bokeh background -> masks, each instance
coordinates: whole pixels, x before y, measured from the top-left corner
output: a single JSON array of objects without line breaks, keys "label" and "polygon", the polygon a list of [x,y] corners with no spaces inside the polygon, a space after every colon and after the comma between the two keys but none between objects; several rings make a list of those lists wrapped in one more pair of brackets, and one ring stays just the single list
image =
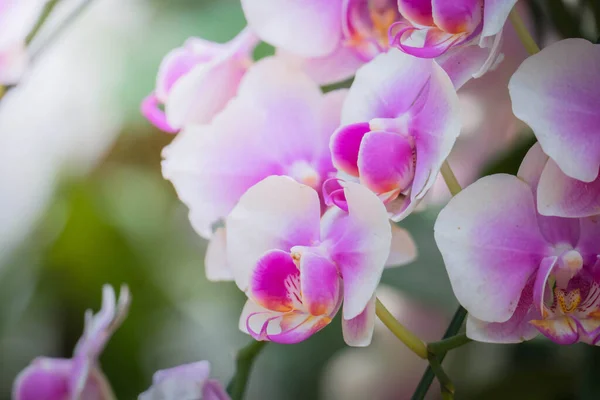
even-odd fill
[{"label": "bokeh background", "polygon": [[[235,351],[250,340],[236,329],[244,297],[232,283],[209,283],[202,268],[206,242],[191,231],[186,209],[178,200],[171,185],[160,176],[161,150],[173,137],[155,130],[138,112],[140,100],[152,89],[161,57],[192,35],[222,42],[232,38],[245,24],[238,0],[95,0],[38,58],[23,82],[0,101],[0,399],[9,399],[14,376],[38,355],[68,357],[83,328],[84,309],[99,309],[102,284],[128,284],[134,297],[129,317],[109,343],[100,361],[119,399],[133,399],[149,386],[153,371],[204,358],[212,363],[214,376],[225,382],[233,375]],[[249,384],[248,399],[408,399],[426,366],[381,327],[377,327],[373,345],[364,349],[348,349],[343,343],[338,320],[302,344],[291,346],[269,344],[257,361]],[[457,399],[600,399],[600,350],[586,345],[559,347],[541,339],[525,344],[503,346],[471,344],[453,352],[445,364],[458,389]],[[467,85],[460,93],[464,109],[465,129],[450,159],[463,185],[491,172],[515,172],[522,157],[534,139],[512,115],[505,83],[525,55],[508,24],[504,46],[506,59],[499,69]],[[385,272],[381,294],[402,321],[430,341],[440,338],[457,305],[431,233],[437,213],[449,196],[442,183],[431,194],[426,209],[401,223],[412,232],[419,247],[419,258],[414,264]],[[600,34],[600,4],[599,0],[565,1],[520,1],[538,42],[550,42],[565,37],[585,37],[595,42]],[[41,38],[59,24],[81,0],[62,0]],[[438,384],[434,383],[429,397],[438,399]],[[269,46],[261,46],[259,53],[268,54]]]}]

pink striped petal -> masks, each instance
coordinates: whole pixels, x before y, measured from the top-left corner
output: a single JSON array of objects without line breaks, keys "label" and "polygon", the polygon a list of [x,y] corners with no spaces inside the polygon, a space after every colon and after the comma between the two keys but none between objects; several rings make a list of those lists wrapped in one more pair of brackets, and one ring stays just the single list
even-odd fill
[{"label": "pink striped petal", "polygon": [[252,299],[260,306],[272,311],[281,312],[285,312],[293,310],[295,304],[301,303],[300,276],[300,272],[294,262],[290,253],[279,250],[271,250],[264,254],[258,261],[252,273],[247,294]]},{"label": "pink striped petal", "polygon": [[364,136],[360,146],[357,163],[361,183],[376,193],[402,192],[409,188],[414,178],[415,166],[415,153],[408,139],[395,133],[385,132],[369,132]]},{"label": "pink striped petal", "polygon": [[414,24],[430,26],[433,25],[432,4],[432,0],[398,0],[398,6],[400,14]]},{"label": "pink striped petal", "polygon": [[251,315],[248,320],[248,331],[256,340],[268,340],[279,343],[286,344],[294,344],[305,340],[326,326],[331,322],[331,318],[327,316],[316,317],[300,312],[292,312],[290,313],[275,315],[261,315],[259,314]]},{"label": "pink striped petal", "polygon": [[[315,316],[327,315],[331,315],[335,310],[340,298],[340,277],[338,273],[336,265],[326,258],[312,251],[301,251],[300,256],[300,274],[302,297],[303,303],[309,313]],[[292,255],[300,249],[292,248]]]},{"label": "pink striped petal", "polygon": [[499,174],[480,179],[453,198],[440,213],[435,225],[435,239],[444,259],[454,292],[459,301],[475,318],[489,322],[506,322],[514,313],[523,289],[528,281],[537,269],[542,259],[554,250],[544,239],[537,224],[537,215],[532,191],[528,185],[514,176]]},{"label": "pink striped petal", "polygon": [[342,0],[332,0],[328,1],[316,0],[242,0],[242,5],[248,24],[262,40],[274,46],[305,57],[315,57],[324,56],[333,52],[341,39],[342,7]]},{"label": "pink striped petal", "polygon": [[600,175],[594,181],[587,183],[571,178],[564,174],[552,159],[546,165],[541,176],[538,188],[537,196],[539,212],[544,215],[571,218],[585,217],[600,214]]},{"label": "pink striped petal", "polygon": [[473,32],[480,23],[482,19],[482,0],[455,0],[451,1],[443,0],[432,0],[432,7],[433,17],[435,24],[446,32],[455,34],[465,32]]},{"label": "pink striped petal", "polygon": [[436,60],[439,64],[449,76],[456,90],[460,89],[464,84],[478,74],[490,56],[490,50],[476,46],[465,46],[448,51],[444,56],[440,57]]},{"label": "pink striped petal", "polygon": [[324,243],[330,243],[328,250],[333,261],[338,267],[343,279],[344,303],[343,315],[345,319],[352,319],[363,311],[374,292],[381,278],[385,263],[390,251],[391,237],[391,230],[386,211],[384,206],[377,196],[369,190],[357,183],[345,182],[343,186],[348,206],[348,213],[338,209],[331,209],[323,218],[321,226],[321,238]]},{"label": "pink striped petal", "polygon": [[256,264],[266,251],[278,249],[289,252],[292,247],[298,245],[310,246],[319,238],[320,202],[317,192],[305,185],[300,184],[290,178],[281,176],[271,176],[252,187],[241,197],[238,204],[229,215],[226,221],[227,233],[227,251],[228,259],[233,271],[236,282],[242,291],[247,288],[251,274]]},{"label": "pink striped petal", "polygon": [[364,347],[370,345],[372,339],[376,317],[375,307],[376,303],[376,296],[373,295],[364,310],[357,316],[348,320],[342,318],[342,329],[344,340],[349,346]]},{"label": "pink striped petal", "polygon": [[545,48],[539,53],[526,59],[510,80],[509,88],[515,115],[529,125],[533,130],[545,153],[549,155],[566,175],[581,181],[592,182],[597,178],[600,167],[600,116],[595,105],[600,104],[600,89],[594,67],[600,64],[600,45],[595,45],[583,39],[566,39],[553,44]]},{"label": "pink striped petal", "polygon": [[350,175],[357,177],[359,176],[358,163],[358,157],[359,151],[363,137],[370,131],[369,123],[365,122],[361,122],[344,126],[335,131],[330,140],[330,146],[333,163],[336,168]]}]

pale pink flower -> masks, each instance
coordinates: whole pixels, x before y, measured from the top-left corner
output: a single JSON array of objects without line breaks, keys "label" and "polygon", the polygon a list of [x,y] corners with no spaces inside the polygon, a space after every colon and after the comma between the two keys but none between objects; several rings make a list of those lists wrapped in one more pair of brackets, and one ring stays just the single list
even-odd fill
[{"label": "pale pink flower", "polygon": [[511,343],[530,339],[541,333],[559,344],[570,344],[579,341],[596,345],[600,338],[600,217],[572,218],[547,217],[539,214],[536,208],[536,193],[548,158],[537,143],[525,157],[517,177],[504,174],[492,175],[479,180],[454,197],[440,214],[435,225],[435,239],[443,256],[454,292],[459,301],[469,312],[467,335],[473,339],[486,342]]},{"label": "pale pink flower", "polygon": [[365,346],[370,343],[375,319],[375,292],[389,254],[392,237],[385,207],[374,194],[359,184],[348,182],[343,183],[348,212],[334,206],[321,217],[321,203],[315,190],[288,177],[273,176],[265,179],[248,190],[227,218],[227,255],[238,287],[247,293],[248,299],[240,320],[240,328],[258,340],[267,340],[283,343],[295,343],[306,339],[329,324],[344,301],[342,321],[345,342],[355,346]]},{"label": "pale pink flower", "polygon": [[449,154],[460,131],[459,109],[458,98],[449,77],[434,60],[416,58],[393,49],[360,68],[342,109],[342,125],[331,138],[330,146],[334,164],[339,170],[358,179],[361,183],[376,193],[387,206],[393,220],[398,221],[409,214],[432,186],[443,162]]},{"label": "pale pink flower", "polygon": [[241,80],[252,62],[252,52],[259,41],[249,29],[244,29],[230,42],[223,44],[208,41],[198,38],[189,38],[182,47],[174,49],[165,56],[159,68],[155,90],[142,102],[141,109],[143,115],[158,128],[166,132],[175,133],[188,124],[201,124],[210,122],[213,117],[220,112],[236,94]]},{"label": "pale pink flower", "polygon": [[152,386],[138,397],[139,400],[185,400],[189,399],[208,400],[229,400],[230,398],[222,387],[221,383],[216,380],[210,378],[210,363],[207,361],[200,361],[174,367],[168,369],[157,371],[153,376]]},{"label": "pale pink flower", "polygon": [[511,79],[509,87],[515,115],[529,125],[533,130],[543,150],[550,158],[541,176],[537,196],[539,210],[542,215],[568,217],[582,217],[600,214],[600,114],[597,109],[600,102],[600,88],[597,72],[600,61],[600,45],[593,44],[583,39],[566,39],[551,45],[524,61]]},{"label": "pale pink flower", "polygon": [[80,399],[93,400],[111,400],[116,399],[111,388],[98,363],[98,358],[113,333],[120,325],[126,317],[130,301],[130,295],[127,287],[123,285],[117,302],[113,288],[107,284],[103,288],[102,307],[99,313],[93,315],[91,310],[86,311],[84,331],[74,350],[73,357],[69,359],[41,357],[37,358],[17,376],[13,388],[13,400],[76,400]]}]

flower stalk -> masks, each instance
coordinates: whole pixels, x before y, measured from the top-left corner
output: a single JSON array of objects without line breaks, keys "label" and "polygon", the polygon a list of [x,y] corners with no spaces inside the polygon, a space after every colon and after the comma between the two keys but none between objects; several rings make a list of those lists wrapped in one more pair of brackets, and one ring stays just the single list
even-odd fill
[{"label": "flower stalk", "polygon": [[541,50],[529,32],[522,19],[518,13],[516,7],[513,7],[509,15],[509,18],[519,38],[523,45],[530,55],[536,54]]},{"label": "flower stalk", "polygon": [[378,317],[390,331],[412,351],[418,356],[423,359],[427,359],[428,355],[427,348],[424,342],[400,323],[381,302],[378,298],[376,301],[376,314]]},{"label": "flower stalk", "polygon": [[236,358],[236,370],[235,374],[232,378],[227,387],[227,391],[230,395],[232,400],[243,400],[252,367],[256,358],[268,342],[266,341],[253,341],[241,349],[239,351]]}]

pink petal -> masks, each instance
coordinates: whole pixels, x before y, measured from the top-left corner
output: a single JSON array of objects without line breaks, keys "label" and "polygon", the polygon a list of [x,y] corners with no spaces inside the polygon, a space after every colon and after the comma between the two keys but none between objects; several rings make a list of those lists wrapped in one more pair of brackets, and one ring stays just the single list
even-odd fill
[{"label": "pink petal", "polygon": [[203,394],[210,391],[206,388],[210,372],[210,365],[208,361],[201,361],[192,363],[186,364],[163,370],[157,371],[153,376],[152,386],[139,396],[139,400],[173,400],[187,398],[191,399],[196,398],[206,398]]},{"label": "pink petal", "polygon": [[202,395],[202,400],[230,400],[229,396],[219,381],[211,379],[208,379],[204,385]]},{"label": "pink petal", "polygon": [[156,82],[156,94],[163,104],[167,100],[170,90],[175,83],[183,76],[200,63],[209,61],[215,54],[207,54],[197,53],[187,46],[183,46],[170,51],[163,59],[158,70]]},{"label": "pink petal", "polygon": [[446,32],[451,33],[473,32],[481,21],[482,17],[481,0],[454,0],[450,2],[446,0],[432,0],[433,17],[435,24]]},{"label": "pink petal", "polygon": [[496,35],[502,31],[509,14],[514,5],[516,4],[517,0],[483,0],[484,6],[484,23],[482,33],[483,37]]},{"label": "pink petal", "polygon": [[[329,324],[332,320],[327,316],[316,317],[299,312],[293,312],[274,316],[265,319],[258,315],[250,317],[248,321],[248,329],[253,337],[284,344],[294,344],[305,340]],[[257,326],[262,323],[260,331],[253,330],[252,326]],[[263,318],[259,323],[253,322],[252,318]]]},{"label": "pink petal", "polygon": [[553,44],[545,48],[539,53],[526,59],[510,80],[509,87],[515,115],[531,127],[545,152],[554,160],[565,174],[573,178],[587,182],[595,181],[600,168],[600,116],[595,105],[600,104],[600,86],[598,86],[594,66],[600,64],[600,45],[595,45],[583,39],[566,39]]},{"label": "pink petal", "polygon": [[584,258],[584,263],[591,266],[600,267],[600,240],[597,239],[600,237],[600,216],[595,216],[579,219],[581,231],[580,239],[576,247]]},{"label": "pink petal", "polygon": [[456,90],[460,89],[463,85],[477,74],[488,59],[491,50],[472,45],[453,49],[447,52],[444,56],[440,57],[436,60],[449,76]]},{"label": "pink petal", "polygon": [[166,116],[164,112],[160,107],[160,102],[158,98],[154,92],[153,92],[144,99],[141,104],[140,109],[142,115],[151,123],[156,127],[161,130],[168,133],[177,133],[180,129],[173,128],[167,121]]},{"label": "pink petal", "polygon": [[545,336],[556,343],[564,345],[575,344],[579,339],[579,335],[575,321],[569,316],[560,316],[554,319],[534,320],[530,322]]},{"label": "pink petal", "polygon": [[[315,316],[330,315],[335,310],[340,298],[340,277],[337,271],[336,265],[326,258],[311,251],[305,251],[301,253],[300,263],[302,299],[309,313]],[[296,250],[292,248],[292,253]]]},{"label": "pink petal", "polygon": [[358,155],[358,166],[361,183],[376,193],[386,193],[394,191],[401,192],[409,188],[413,180],[415,169],[415,157],[413,148],[408,139],[395,133],[385,132],[370,132],[363,136]]},{"label": "pink petal", "polygon": [[400,14],[414,24],[423,25],[433,25],[432,6],[432,0],[398,0],[398,6]]},{"label": "pink petal", "polygon": [[348,213],[338,209],[331,209],[323,218],[321,229],[321,238],[323,243],[329,243],[329,250],[331,258],[337,265],[342,276],[344,295],[344,308],[343,313],[344,319],[352,319],[361,313],[374,293],[382,274],[386,260],[389,255],[391,240],[391,230],[386,211],[382,203],[374,193],[357,183],[345,182],[343,186],[348,206]]},{"label": "pink petal", "polygon": [[411,198],[421,199],[435,182],[441,166],[450,153],[461,130],[460,113],[460,106],[458,97],[450,79],[440,66],[432,63],[431,77],[422,95],[410,111],[412,117],[411,126],[412,133],[415,138],[416,160],[415,174],[412,187]]},{"label": "pink petal", "polygon": [[230,281],[234,279],[232,272],[227,259],[226,242],[226,231],[224,227],[220,227],[215,230],[213,237],[210,240],[206,251],[205,260],[205,272],[208,280],[213,281]]},{"label": "pink petal", "polygon": [[41,399],[54,400],[62,400],[69,397],[70,393],[69,383],[69,379],[72,368],[72,361],[68,359],[61,359],[45,358],[41,357],[36,359],[16,377],[13,388],[12,396],[14,400],[37,400]]},{"label": "pink petal", "polygon": [[465,34],[450,34],[436,28],[419,28],[411,26],[403,26],[403,22],[399,22],[396,26],[394,36],[391,40],[391,44],[399,48],[405,53],[418,58],[432,59],[442,56],[452,48],[461,44],[466,40]]},{"label": "pink petal", "polygon": [[19,81],[25,72],[29,63],[29,56],[26,48],[23,42],[18,42],[7,47],[3,48],[0,47],[0,84],[5,85],[14,85]]},{"label": "pink petal", "polygon": [[563,173],[555,162],[551,160],[549,160],[541,176],[537,194],[538,206],[539,212],[544,215],[571,218],[585,217],[600,214],[600,175],[594,181],[587,183],[569,177]]},{"label": "pink petal", "polygon": [[518,171],[517,176],[529,185],[536,194],[537,192],[537,188],[539,184],[540,178],[547,163],[549,158],[543,151],[539,143],[535,143],[528,151],[521,164]]},{"label": "pink petal", "polygon": [[351,47],[346,46],[340,41],[334,51],[324,56],[318,57],[304,57],[291,53],[285,51],[281,49],[277,49],[277,57],[282,57],[288,62],[299,67],[316,82],[321,85],[328,85],[351,78],[355,73],[357,69],[365,63],[363,59],[359,57],[356,51]]},{"label": "pink petal", "polygon": [[368,346],[371,342],[375,325],[376,315],[375,309],[376,297],[374,294],[363,311],[357,316],[348,320],[342,318],[342,328],[344,340],[349,346],[362,347]]},{"label": "pink petal", "polygon": [[515,311],[521,292],[543,258],[551,252],[552,248],[544,239],[538,227],[533,195],[528,185],[514,176],[499,174],[480,179],[453,198],[440,213],[435,225],[435,239],[444,259],[454,292],[459,301],[475,318],[489,322],[504,322],[510,319]]},{"label": "pink petal", "polygon": [[300,289],[300,272],[294,262],[290,253],[279,250],[272,250],[265,253],[258,261],[252,272],[249,283],[248,291],[248,295],[255,303],[271,311],[282,312],[292,311],[295,304],[300,303],[301,290]]},{"label": "pink petal", "polygon": [[263,59],[251,68],[241,84],[238,95],[209,126],[186,128],[163,152],[163,175],[173,183],[179,197],[190,209],[190,219],[195,230],[204,237],[210,237],[212,225],[229,213],[246,190],[269,175],[287,175],[296,161],[317,169],[316,179],[326,179],[326,174],[334,172],[328,149],[329,139],[333,123],[323,115],[326,111],[336,115],[335,102],[322,95],[317,85],[301,72],[276,59]]},{"label": "pink petal", "polygon": [[243,0],[242,5],[248,24],[262,40],[274,46],[299,55],[309,57],[325,56],[333,52],[341,38],[342,8],[342,0],[325,1],[317,0]]},{"label": "pink petal", "polygon": [[387,268],[400,266],[408,264],[414,261],[417,256],[417,250],[416,245],[410,233],[406,230],[400,227],[396,223],[391,223],[392,239],[390,253],[386,262],[385,267]]},{"label": "pink petal", "polygon": [[[242,312],[239,319],[238,326],[241,332],[251,335],[248,329],[248,321],[251,316],[259,314],[266,315],[269,317],[281,315],[281,313],[275,313],[262,307],[254,302],[252,299],[248,299],[243,307]],[[256,329],[260,330],[260,326],[256,327]]]},{"label": "pink petal", "polygon": [[319,236],[320,203],[318,195],[312,188],[298,183],[288,177],[276,176],[271,176],[249,189],[241,198],[238,204],[227,217],[227,249],[228,259],[233,271],[236,282],[242,291],[247,288],[251,272],[258,261],[266,251],[278,249],[289,252],[294,245],[303,245],[310,246]]},{"label": "pink petal", "polygon": [[551,256],[543,259],[537,272],[533,288],[533,304],[541,314],[544,309],[544,304],[547,295],[546,291],[548,284],[548,279],[554,268],[557,262],[557,257]]},{"label": "pink petal", "polygon": [[359,151],[362,140],[365,135],[370,132],[369,123],[363,122],[348,125],[341,127],[331,136],[330,145],[333,163],[335,167],[352,176],[358,177],[359,173],[357,164]]},{"label": "pink petal", "polygon": [[433,68],[433,61],[415,58],[396,49],[392,49],[387,53],[381,54],[358,70],[352,86],[349,91],[342,113],[342,126],[358,122],[367,122],[374,118],[395,118],[407,111],[411,106],[429,79]]}]

